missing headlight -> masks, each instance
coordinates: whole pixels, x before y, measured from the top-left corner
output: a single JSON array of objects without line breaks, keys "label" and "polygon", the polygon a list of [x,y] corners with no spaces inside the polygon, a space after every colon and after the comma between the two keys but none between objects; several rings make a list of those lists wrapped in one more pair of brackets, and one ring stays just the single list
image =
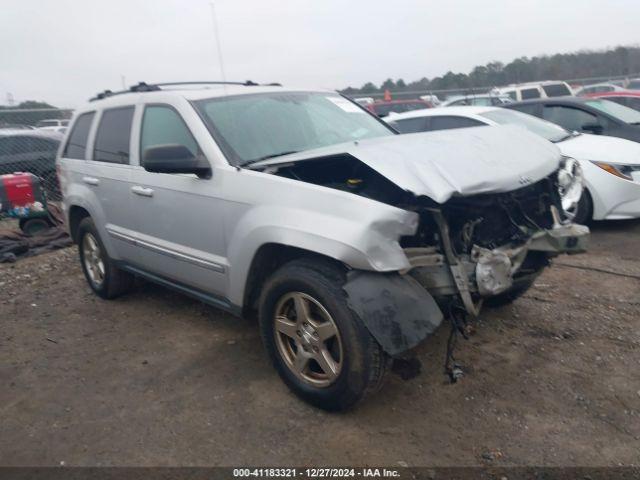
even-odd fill
[{"label": "missing headlight", "polygon": [[577,213],[578,205],[584,189],[584,177],[582,168],[576,159],[569,157],[563,157],[557,175],[557,186],[561,201],[562,207],[567,217],[572,220]]}]

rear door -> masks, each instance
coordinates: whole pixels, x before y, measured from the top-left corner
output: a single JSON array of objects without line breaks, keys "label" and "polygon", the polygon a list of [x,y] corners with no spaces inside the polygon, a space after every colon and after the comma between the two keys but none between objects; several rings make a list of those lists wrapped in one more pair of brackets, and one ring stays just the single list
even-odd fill
[{"label": "rear door", "polygon": [[180,112],[178,108],[192,108],[179,105],[162,104],[147,104],[141,114],[137,151],[140,165],[134,169],[133,206],[137,216],[138,241],[143,250],[139,259],[144,270],[188,287],[221,297],[225,296],[227,268],[225,253],[223,202],[218,196],[219,186],[214,172],[214,178],[200,178],[194,174],[175,174],[147,172],[144,168],[144,153],[146,149],[169,144],[184,145],[196,156],[203,155],[202,150]]},{"label": "rear door", "polygon": [[[112,258],[133,262],[137,256],[137,249],[134,244],[135,240],[136,217],[131,207],[131,167],[130,163],[131,129],[135,107],[130,105],[104,109],[100,113],[88,112],[77,118],[62,156],[72,182],[82,189],[82,196],[86,201],[97,228]],[[95,130],[93,142],[89,140],[91,130]]]}]

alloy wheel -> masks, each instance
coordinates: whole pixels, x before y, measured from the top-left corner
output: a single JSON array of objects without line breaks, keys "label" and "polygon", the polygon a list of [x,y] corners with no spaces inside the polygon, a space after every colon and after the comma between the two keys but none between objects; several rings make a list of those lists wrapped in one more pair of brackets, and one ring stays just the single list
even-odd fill
[{"label": "alloy wheel", "polygon": [[343,346],[337,326],[329,313],[316,299],[302,292],[292,292],[283,296],[277,303],[274,318],[274,332],[277,348],[286,365],[293,374],[303,381],[315,387],[327,387],[336,381],[341,371],[343,363]]}]

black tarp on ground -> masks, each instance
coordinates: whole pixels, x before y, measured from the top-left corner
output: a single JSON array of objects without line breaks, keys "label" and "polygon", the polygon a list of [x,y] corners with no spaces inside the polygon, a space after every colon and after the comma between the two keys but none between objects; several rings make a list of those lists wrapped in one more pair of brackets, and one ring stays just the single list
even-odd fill
[{"label": "black tarp on ground", "polygon": [[16,226],[12,228],[2,228],[0,223],[0,263],[15,262],[18,258],[32,256],[48,251],[69,246],[73,244],[64,227],[63,216],[59,208],[54,204],[48,204],[48,209],[51,215],[51,219],[55,225],[48,229],[40,232],[36,235],[31,236],[24,233]]}]

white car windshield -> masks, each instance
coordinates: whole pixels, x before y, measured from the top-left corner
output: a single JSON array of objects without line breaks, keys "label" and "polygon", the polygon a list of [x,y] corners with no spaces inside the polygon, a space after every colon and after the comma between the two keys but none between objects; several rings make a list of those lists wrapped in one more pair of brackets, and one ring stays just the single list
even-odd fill
[{"label": "white car windshield", "polygon": [[497,109],[481,113],[480,115],[499,124],[506,125],[518,125],[555,143],[563,140],[572,136],[570,132],[552,123],[527,114],[516,111],[504,109]]},{"label": "white car windshield", "polygon": [[244,165],[261,160],[291,153],[328,146],[340,143],[396,134],[390,128],[357,105],[347,99],[336,94],[309,92],[275,92],[212,98],[193,102],[214,137],[227,157],[237,165]]}]

